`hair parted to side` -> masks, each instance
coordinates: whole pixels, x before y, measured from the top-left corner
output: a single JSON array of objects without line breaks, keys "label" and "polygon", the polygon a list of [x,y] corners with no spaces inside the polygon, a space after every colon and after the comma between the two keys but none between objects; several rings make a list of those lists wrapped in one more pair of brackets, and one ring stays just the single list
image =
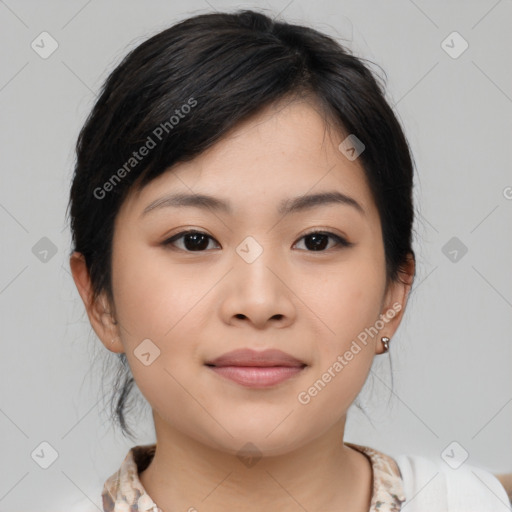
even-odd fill
[{"label": "hair parted to side", "polygon": [[[79,135],[76,147],[77,156],[68,204],[73,250],[83,253],[93,287],[94,299],[103,293],[115,311],[111,284],[113,227],[116,216],[129,191],[142,188],[177,163],[192,159],[220,140],[225,134],[243,120],[280,100],[307,96],[314,99],[331,125],[346,135],[353,134],[364,143],[365,149],[359,158],[380,215],[386,260],[386,277],[388,282],[400,279],[400,270],[410,256],[415,257],[412,247],[413,203],[413,161],[406,138],[396,117],[385,99],[384,88],[364,63],[334,39],[309,27],[273,20],[263,13],[245,10],[232,13],[202,14],[186,19],[151,37],[129,53],[107,78],[96,102]],[[112,417],[119,422],[123,435],[133,437],[123,412],[134,382],[124,354],[119,354],[119,367],[111,403]],[[154,144],[141,161],[131,161],[134,153],[151,139]],[[113,182],[114,174],[122,178]]]}]

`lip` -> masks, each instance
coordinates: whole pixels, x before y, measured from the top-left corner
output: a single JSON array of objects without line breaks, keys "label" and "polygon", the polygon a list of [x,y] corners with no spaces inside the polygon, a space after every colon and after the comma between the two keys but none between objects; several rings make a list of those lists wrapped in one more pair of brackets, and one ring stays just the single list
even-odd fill
[{"label": "lip", "polygon": [[239,349],[227,353],[205,363],[206,366],[219,375],[246,387],[261,388],[273,386],[285,381],[303,371],[307,364],[291,355],[276,349],[270,349],[263,351],[256,351],[249,349]]},{"label": "lip", "polygon": [[250,349],[239,349],[224,354],[212,360],[206,362],[205,364],[218,367],[229,366],[250,366],[269,367],[274,366],[301,367],[306,364],[291,355],[277,349],[270,349],[262,351],[257,351]]}]

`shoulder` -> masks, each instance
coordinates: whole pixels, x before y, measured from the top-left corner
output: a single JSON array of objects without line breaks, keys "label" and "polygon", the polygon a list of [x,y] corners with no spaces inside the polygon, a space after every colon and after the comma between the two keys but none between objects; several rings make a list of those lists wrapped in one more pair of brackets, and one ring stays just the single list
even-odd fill
[{"label": "shoulder", "polygon": [[438,512],[492,512],[512,510],[507,493],[497,478],[491,473],[481,468],[465,463],[459,465],[454,463],[452,467],[440,458],[438,460],[416,455],[399,455],[394,458],[402,475],[403,485],[407,506],[407,512],[420,512],[434,510]]}]

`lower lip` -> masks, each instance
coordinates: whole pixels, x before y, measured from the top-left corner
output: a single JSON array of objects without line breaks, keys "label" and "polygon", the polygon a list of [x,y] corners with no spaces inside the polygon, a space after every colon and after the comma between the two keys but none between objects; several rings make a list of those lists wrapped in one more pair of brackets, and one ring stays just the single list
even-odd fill
[{"label": "lower lip", "polygon": [[208,367],[218,374],[239,384],[247,387],[262,388],[276,385],[296,375],[302,371],[305,367],[286,367],[282,366],[270,367],[250,367],[234,366],[216,367]]}]

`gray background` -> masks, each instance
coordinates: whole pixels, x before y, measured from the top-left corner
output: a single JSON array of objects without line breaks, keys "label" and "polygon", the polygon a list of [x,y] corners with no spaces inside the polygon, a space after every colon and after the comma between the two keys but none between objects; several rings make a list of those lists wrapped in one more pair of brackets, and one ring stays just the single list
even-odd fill
[{"label": "gray background", "polygon": [[[2,357],[0,361],[0,511],[101,510],[100,494],[104,480],[116,470],[133,443],[115,434],[102,407],[101,362],[107,353],[91,329],[69,271],[70,234],[64,218],[74,158],[74,142],[103,80],[125,53],[151,35],[193,13],[255,5],[290,21],[303,22],[337,37],[357,54],[381,65],[388,75],[388,97],[404,127],[417,164],[415,196],[419,215],[415,223],[418,273],[403,324],[390,344],[395,388],[391,391],[389,356],[377,357],[361,399],[372,423],[357,408],[350,409],[345,440],[368,445],[393,455],[412,453],[438,458],[453,441],[457,456],[468,452],[467,462],[495,472],[512,471],[512,346],[510,335],[512,324],[512,175],[511,171],[512,85],[512,4],[511,0],[452,1],[400,0],[386,1],[277,1],[245,3],[221,1],[24,1],[0,1],[0,87],[1,178],[0,199],[1,252],[0,291]],[[59,43],[56,51],[44,60],[30,45],[45,30]],[[140,412],[139,445],[155,441],[148,408]],[[59,454],[48,470],[40,467],[51,451],[43,446],[44,457],[30,456],[45,441]],[[463,42],[455,36],[445,39],[456,30],[470,46],[459,56]]]}]

